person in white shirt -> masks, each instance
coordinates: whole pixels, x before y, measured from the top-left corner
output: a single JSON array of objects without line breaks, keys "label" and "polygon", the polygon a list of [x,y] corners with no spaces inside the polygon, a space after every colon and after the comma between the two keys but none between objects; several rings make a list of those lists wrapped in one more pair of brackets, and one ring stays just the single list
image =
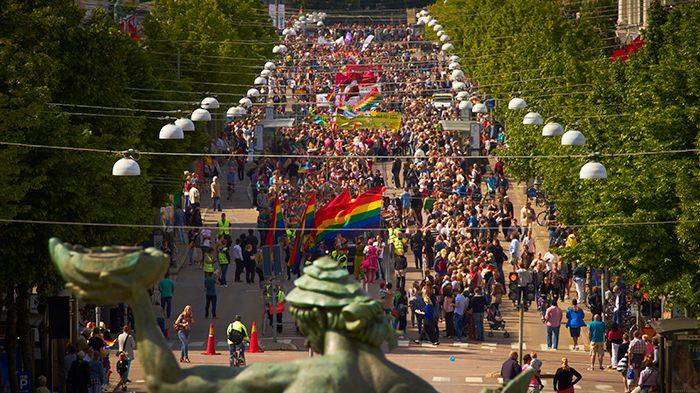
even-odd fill
[{"label": "person in white shirt", "polygon": [[235,239],[235,244],[232,249],[232,256],[234,259],[236,265],[235,272],[235,282],[240,282],[240,276],[244,270],[244,264],[242,252],[241,242],[241,238]]},{"label": "person in white shirt", "polygon": [[130,329],[128,325],[123,326],[123,331],[117,338],[119,352],[124,352],[126,355],[129,362],[129,365],[124,379],[128,379],[128,376],[130,369],[131,362],[134,360],[134,351],[136,348],[136,343],[134,337],[130,333]]},{"label": "person in white shirt", "polygon": [[557,258],[555,254],[551,253],[552,252],[548,250],[544,255],[543,259],[545,260],[546,266],[547,271],[551,271],[553,267],[557,262]]}]

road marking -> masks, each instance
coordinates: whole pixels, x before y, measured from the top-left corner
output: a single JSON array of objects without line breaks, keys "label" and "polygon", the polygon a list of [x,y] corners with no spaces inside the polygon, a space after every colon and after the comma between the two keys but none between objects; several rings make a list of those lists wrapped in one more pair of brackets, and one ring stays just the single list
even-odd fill
[{"label": "road marking", "polygon": [[465,379],[465,383],[483,383],[483,378],[479,377],[466,377]]},{"label": "road marking", "polygon": [[610,385],[606,385],[598,384],[599,385],[595,385],[596,389],[603,391],[614,391],[614,387]]},{"label": "road marking", "polygon": [[399,340],[398,342],[398,346],[401,347],[408,347],[409,345],[409,341],[405,340]]},{"label": "road marking", "polygon": [[444,383],[448,383],[452,380],[451,379],[450,377],[442,377],[434,376],[432,379],[433,382]]},{"label": "road marking", "polygon": [[497,343],[487,343],[485,342],[480,345],[484,346],[488,346],[495,347],[497,346]]},{"label": "road marking", "polygon": [[451,345],[458,347],[468,347],[469,345],[469,343],[459,342],[455,342]]},{"label": "road marking", "polygon": [[[519,349],[519,344],[517,343],[511,343],[511,349]],[[523,350],[527,349],[527,347],[526,343],[523,343]]]}]

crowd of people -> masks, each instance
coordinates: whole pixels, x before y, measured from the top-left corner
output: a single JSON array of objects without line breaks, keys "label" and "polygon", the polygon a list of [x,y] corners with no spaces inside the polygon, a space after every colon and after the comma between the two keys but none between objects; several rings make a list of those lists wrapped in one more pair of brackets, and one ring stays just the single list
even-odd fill
[{"label": "crowd of people", "polygon": [[[603,366],[603,342],[611,342],[611,368],[625,364],[625,380],[640,373],[648,385],[651,377],[642,366],[659,356],[640,357],[642,345],[636,336],[630,344],[620,332],[625,305],[624,287],[611,289],[614,325],[600,327],[600,314],[607,311],[598,286],[584,286],[592,274],[574,261],[561,259],[551,250],[538,250],[534,232],[535,212],[529,201],[517,211],[509,197],[510,188],[502,159],[471,158],[474,147],[471,137],[441,126],[441,120],[471,119],[481,126],[480,154],[507,147],[504,127],[489,113],[462,113],[456,104],[445,107],[433,105],[433,93],[452,93],[448,56],[411,26],[360,25],[328,25],[310,34],[286,37],[287,51],[277,60],[277,68],[245,116],[234,118],[217,139],[217,151],[231,153],[231,157],[205,160],[200,171],[186,172],[181,201],[162,213],[166,225],[193,227],[190,231],[175,229],[175,240],[187,245],[187,263],[202,266],[204,273],[205,318],[216,318],[217,286],[227,286],[228,265],[235,264],[234,282],[239,282],[244,271],[246,283],[264,283],[262,245],[271,241],[280,245],[285,263],[291,256],[309,194],[315,193],[317,210],[346,189],[354,197],[376,186],[388,187],[382,202],[382,228],[360,234],[339,233],[331,242],[302,243],[302,257],[286,274],[303,274],[303,266],[320,256],[331,255],[368,287],[379,280],[378,294],[393,325],[405,339],[409,325],[418,329],[414,342],[426,341],[439,346],[440,339],[485,341],[485,318],[492,329],[502,326],[501,312],[506,294],[515,307],[528,308],[532,297],[546,330],[546,347],[557,350],[561,323],[565,323],[577,348],[582,327],[587,329],[591,342],[591,369]],[[399,128],[346,128],[337,124],[340,109],[333,104],[317,105],[316,94],[335,95],[337,101],[344,92],[335,86],[335,76],[348,65],[379,65],[373,72],[382,97],[374,112],[399,111],[403,119]],[[210,211],[221,211],[221,198],[230,198],[246,176],[250,181],[250,205],[258,211],[258,236],[251,230],[239,237],[232,236],[230,221],[221,213],[216,231],[202,225],[201,192],[211,195]],[[256,143],[254,131],[269,103],[278,111],[304,115],[294,126],[281,128],[260,157],[252,154]],[[163,332],[168,332],[174,284],[167,276],[159,285],[160,299],[154,300]],[[536,371],[530,386],[539,388],[541,362],[533,352],[518,366],[517,355],[504,364],[504,380],[530,367]],[[194,321],[190,305],[174,321],[173,327],[182,344],[180,362],[188,362],[189,331]],[[575,247],[577,241],[574,233],[549,216],[549,246]],[[555,378],[555,389],[565,391],[582,377],[564,358]],[[466,78],[467,99],[474,105],[484,99],[476,82]],[[78,359],[98,357],[104,345],[70,353]],[[285,227],[272,231],[275,203],[280,203]],[[406,283],[409,256],[422,279]],[[558,306],[568,298],[573,305],[564,312]],[[584,303],[593,317],[589,325],[585,322]],[[129,350],[124,355],[128,382]],[[278,306],[285,300],[275,291]],[[516,273],[512,284],[508,273]],[[649,355],[646,344],[642,354]]]}]

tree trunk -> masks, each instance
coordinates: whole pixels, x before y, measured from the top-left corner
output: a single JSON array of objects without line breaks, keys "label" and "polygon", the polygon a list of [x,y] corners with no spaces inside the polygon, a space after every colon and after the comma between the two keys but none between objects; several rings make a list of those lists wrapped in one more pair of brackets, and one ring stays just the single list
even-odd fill
[{"label": "tree trunk", "polygon": [[8,357],[8,370],[10,386],[10,390],[13,392],[18,392],[18,382],[16,377],[17,373],[17,364],[15,355],[17,352],[17,324],[17,313],[14,292],[14,287],[10,287],[5,294],[5,304],[7,311],[7,328],[6,337]]},{"label": "tree trunk", "polygon": [[22,369],[29,372],[32,382],[32,386],[36,386],[35,381],[36,376],[35,371],[34,344],[34,337],[29,322],[29,290],[23,286],[19,286],[17,296],[17,335],[19,338],[21,349]]}]

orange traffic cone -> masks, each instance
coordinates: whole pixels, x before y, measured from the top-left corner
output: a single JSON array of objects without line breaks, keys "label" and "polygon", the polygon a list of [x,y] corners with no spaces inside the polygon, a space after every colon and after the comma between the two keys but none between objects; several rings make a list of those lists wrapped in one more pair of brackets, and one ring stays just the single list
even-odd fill
[{"label": "orange traffic cone", "polygon": [[202,355],[221,355],[215,351],[214,329],[214,325],[212,322],[210,325],[206,352],[203,352]]},{"label": "orange traffic cone", "polygon": [[259,353],[264,351],[260,348],[258,341],[258,335],[257,331],[256,322],[253,322],[252,324],[250,342],[250,347],[248,351],[248,352],[253,353]]}]

